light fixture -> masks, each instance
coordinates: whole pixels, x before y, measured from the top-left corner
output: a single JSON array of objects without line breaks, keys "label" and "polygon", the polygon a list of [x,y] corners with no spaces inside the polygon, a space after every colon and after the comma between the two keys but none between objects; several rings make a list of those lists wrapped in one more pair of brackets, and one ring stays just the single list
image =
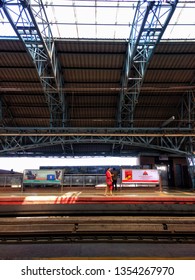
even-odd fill
[{"label": "light fixture", "polygon": [[174,120],[175,120],[175,116],[171,116],[170,118],[163,122],[164,123],[160,126],[162,127],[166,126]]}]

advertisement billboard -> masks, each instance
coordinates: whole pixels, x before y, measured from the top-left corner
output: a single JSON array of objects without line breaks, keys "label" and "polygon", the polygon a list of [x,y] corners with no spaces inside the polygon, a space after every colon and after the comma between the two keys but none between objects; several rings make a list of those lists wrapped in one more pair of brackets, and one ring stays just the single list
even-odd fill
[{"label": "advertisement billboard", "polygon": [[29,170],[24,170],[23,177],[23,184],[34,184],[51,185],[61,185],[63,180],[63,170],[58,169],[44,170],[39,170],[27,169]]},{"label": "advertisement billboard", "polygon": [[122,169],[122,183],[150,183],[159,184],[159,175],[158,170],[154,169]]}]

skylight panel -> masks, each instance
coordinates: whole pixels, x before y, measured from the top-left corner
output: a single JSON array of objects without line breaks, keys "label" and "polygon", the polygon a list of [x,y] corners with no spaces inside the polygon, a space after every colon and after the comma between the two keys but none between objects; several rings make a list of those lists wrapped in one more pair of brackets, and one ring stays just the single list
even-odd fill
[{"label": "skylight panel", "polygon": [[79,25],[78,28],[78,38],[90,38],[88,39],[96,38],[96,32],[95,25],[90,26],[90,27],[86,25]]},{"label": "skylight panel", "polygon": [[49,22],[53,21],[54,17],[56,17],[57,21],[59,24],[68,23],[75,23],[75,21],[74,10],[72,6],[68,7],[65,7],[53,6],[45,9],[48,17]]},{"label": "skylight panel", "polygon": [[101,8],[97,8],[97,23],[115,23],[116,15],[116,9]]},{"label": "skylight panel", "polygon": [[128,24],[126,25],[132,24],[134,16],[135,10],[136,9],[130,8],[126,9],[122,8],[119,8],[117,14],[117,23],[122,24]]},{"label": "skylight panel", "polygon": [[195,29],[193,25],[189,25],[185,27],[183,25],[183,27],[176,25],[172,26],[169,26],[167,27],[163,36],[163,39],[169,39],[173,40],[180,39],[184,40],[195,39]]},{"label": "skylight panel", "polygon": [[78,18],[78,23],[95,23],[95,8],[93,7],[88,7],[84,8],[76,8],[77,18],[78,16],[77,20]]},{"label": "skylight panel", "polygon": [[[89,1],[63,0],[57,0],[53,1],[43,1],[48,20],[50,24],[52,32],[54,38],[77,38],[92,39],[90,38],[99,39],[103,38],[110,39],[128,39],[130,35],[131,27],[136,9],[137,3],[139,1],[127,0],[123,1],[117,0],[104,0]],[[164,33],[162,39],[170,40],[175,39],[195,39],[194,31],[195,19],[194,15],[195,13],[195,1],[191,0],[185,1],[180,0],[178,4],[169,24]],[[0,9],[0,36],[16,36],[2,9]],[[31,4],[35,10],[38,10],[37,1],[31,0]],[[16,19],[19,12],[18,8],[16,4]],[[36,18],[38,25],[41,24],[40,19]],[[146,1],[144,5],[148,5]]]},{"label": "skylight panel", "polygon": [[168,40],[175,39],[195,39],[195,32],[194,27],[195,21],[194,17],[195,9],[195,3],[194,1],[191,3],[180,3],[173,15],[168,26],[167,27],[163,36],[162,39],[170,39]]}]

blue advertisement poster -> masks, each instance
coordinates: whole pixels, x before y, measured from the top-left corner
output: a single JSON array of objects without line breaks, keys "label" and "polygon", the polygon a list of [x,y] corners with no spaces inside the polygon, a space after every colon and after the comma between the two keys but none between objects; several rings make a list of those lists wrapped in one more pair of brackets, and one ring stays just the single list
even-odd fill
[{"label": "blue advertisement poster", "polygon": [[26,184],[58,184],[56,185],[62,184],[63,174],[63,170],[58,169],[46,170],[39,170],[27,169],[29,170],[24,170],[23,179],[23,183]]}]

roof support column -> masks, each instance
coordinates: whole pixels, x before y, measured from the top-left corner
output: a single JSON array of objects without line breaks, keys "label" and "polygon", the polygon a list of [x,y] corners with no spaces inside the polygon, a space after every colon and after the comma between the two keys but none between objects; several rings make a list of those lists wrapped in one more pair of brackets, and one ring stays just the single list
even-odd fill
[{"label": "roof support column", "polygon": [[179,127],[187,127],[191,129],[193,129],[195,124],[194,125],[195,117],[195,92],[191,90],[183,94],[181,101],[178,107],[178,113],[179,123]]},{"label": "roof support column", "polygon": [[67,118],[67,111],[65,97],[65,93],[62,92],[64,82],[59,61],[58,59],[54,41],[49,23],[47,17],[44,6],[41,0],[36,0],[32,1],[26,0],[1,0],[0,5],[17,35],[24,44],[35,65],[40,81],[41,82],[50,113],[50,127],[61,127],[66,126]]},{"label": "roof support column", "polygon": [[118,115],[118,126],[128,127],[132,127],[133,123],[135,107],[138,102],[139,95],[146,71],[152,55],[166,28],[175,10],[178,0],[170,1],[165,1],[161,0],[157,1],[148,1],[142,0],[138,2],[132,26],[127,49],[126,56],[121,77],[121,88],[119,100]]}]

